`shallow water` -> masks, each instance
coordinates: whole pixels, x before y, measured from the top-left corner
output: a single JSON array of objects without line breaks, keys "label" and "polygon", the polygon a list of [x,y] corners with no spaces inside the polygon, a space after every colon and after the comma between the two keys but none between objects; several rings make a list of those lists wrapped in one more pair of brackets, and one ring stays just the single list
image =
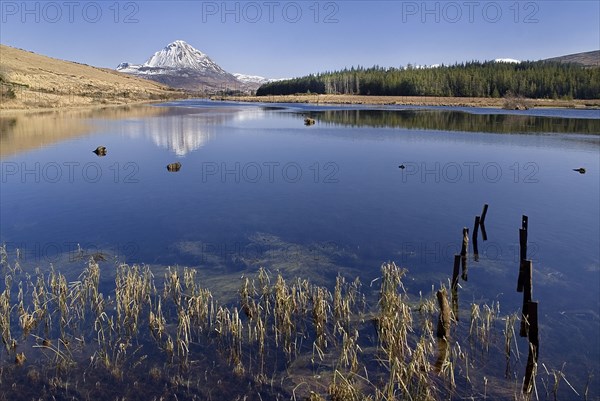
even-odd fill
[{"label": "shallow water", "polygon": [[[10,250],[21,249],[23,263],[46,267],[76,253],[78,245],[89,252],[102,252],[108,259],[161,266],[174,265],[196,267],[210,281],[256,271],[259,265],[288,274],[308,276],[331,287],[338,272],[351,276],[360,275],[363,284],[378,278],[382,262],[394,261],[410,271],[406,289],[411,294],[426,293],[451,277],[454,254],[460,251],[463,226],[473,230],[474,217],[489,203],[486,221],[487,242],[479,238],[479,260],[470,255],[468,281],[461,281],[460,308],[467,311],[471,302],[499,302],[502,313],[519,312],[523,296],[515,291],[519,262],[518,238],[522,215],[529,216],[529,257],[533,262],[533,298],[540,303],[541,362],[556,368],[566,361],[565,376],[581,391],[590,371],[600,371],[600,346],[600,111],[550,110],[519,112],[483,109],[396,107],[377,108],[300,105],[262,105],[185,101],[158,106],[144,106],[84,113],[20,115],[2,120],[2,175],[0,240]],[[590,387],[590,400],[600,395],[597,378]],[[99,158],[91,151],[105,145],[108,155]],[[181,162],[179,172],[167,172],[167,164]],[[305,115],[317,119],[314,126],[303,126]],[[572,170],[580,167],[587,169],[584,175]],[[234,300],[237,286],[227,294]]]}]

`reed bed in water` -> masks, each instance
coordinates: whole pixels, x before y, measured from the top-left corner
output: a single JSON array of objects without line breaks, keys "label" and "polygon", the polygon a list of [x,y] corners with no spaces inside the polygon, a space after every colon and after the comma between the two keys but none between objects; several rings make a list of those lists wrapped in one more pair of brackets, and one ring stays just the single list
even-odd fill
[{"label": "reed bed in water", "polygon": [[[390,262],[381,266],[381,276],[364,289],[359,279],[349,280],[339,274],[331,291],[304,278],[287,278],[261,268],[253,275],[240,278],[239,303],[221,305],[198,280],[194,269],[169,268],[158,280],[148,266],[118,264],[113,285],[107,293],[100,291],[101,270],[116,267],[89,259],[78,277],[68,279],[57,270],[27,272],[9,260],[4,246],[0,250],[4,284],[0,297],[0,329],[3,345],[0,355],[0,399],[128,399],[333,400],[356,400],[527,399],[533,395],[521,393],[521,379],[515,376],[522,366],[514,335],[517,314],[501,317],[498,304],[471,306],[470,321],[461,330],[452,314],[450,337],[437,338],[434,327],[440,313],[435,287],[430,294],[411,301],[402,284],[407,271]],[[496,380],[484,375],[493,368],[491,352],[506,357],[506,370],[500,363]],[[544,385],[556,394],[560,380],[567,382],[562,370],[545,369],[555,384]],[[447,295],[443,284],[439,293]]]}]

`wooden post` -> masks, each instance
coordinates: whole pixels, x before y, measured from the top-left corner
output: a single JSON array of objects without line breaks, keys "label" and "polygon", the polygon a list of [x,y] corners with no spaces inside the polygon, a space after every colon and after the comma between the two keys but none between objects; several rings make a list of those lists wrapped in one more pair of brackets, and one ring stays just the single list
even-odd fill
[{"label": "wooden post", "polygon": [[453,289],[457,288],[458,282],[458,278],[460,266],[461,256],[457,254],[454,257],[454,263],[452,279],[452,289]]},{"label": "wooden post", "polygon": [[523,394],[530,394],[533,389],[533,385],[532,382],[534,378],[536,370],[537,364],[537,352],[532,344],[530,344],[525,376],[523,384]]},{"label": "wooden post", "polygon": [[535,360],[537,363],[539,352],[539,343],[538,320],[538,302],[529,301],[528,305],[529,323],[530,324],[528,336],[530,343],[534,349],[535,353]]},{"label": "wooden post", "polygon": [[467,264],[468,262],[466,257],[461,257],[462,270],[462,274],[461,276],[464,281],[468,281],[468,266]]},{"label": "wooden post", "polygon": [[528,216],[524,215],[522,217],[522,226],[519,232],[520,250],[520,260],[526,260],[527,258],[527,242],[528,220]]},{"label": "wooden post", "polygon": [[527,230],[525,229],[519,229],[519,233],[520,253],[520,260],[522,261],[527,259]]},{"label": "wooden post", "polygon": [[481,229],[482,237],[483,241],[487,241],[487,234],[485,228],[485,220],[488,208],[488,204],[484,204],[481,216],[479,221],[479,225]]},{"label": "wooden post", "polygon": [[442,289],[437,291],[436,295],[440,309],[440,313],[438,321],[437,331],[436,336],[440,339],[449,339],[450,333],[450,309],[447,298],[447,294],[446,289]]},{"label": "wooden post", "polygon": [[483,241],[487,241],[487,235],[485,227],[485,225],[480,219],[480,224],[479,224],[481,231]]},{"label": "wooden post", "polygon": [[463,238],[461,251],[461,255],[462,257],[466,257],[468,249],[469,238],[468,233],[469,233],[469,229],[465,227],[463,229]]},{"label": "wooden post", "polygon": [[480,223],[481,225],[485,224],[485,220],[488,208],[488,204],[484,204],[483,209],[481,216]]},{"label": "wooden post", "polygon": [[525,277],[526,277],[525,273],[527,269],[526,265],[532,261],[521,260],[520,263],[518,278],[517,288],[517,292],[523,292],[524,287],[525,283]]},{"label": "wooden post", "polygon": [[459,320],[458,298],[458,289],[454,287],[451,291],[451,295],[452,311],[455,321],[458,322]]},{"label": "wooden post", "polygon": [[522,277],[523,283],[523,298],[522,315],[520,333],[520,337],[527,337],[528,335],[530,323],[529,320],[529,304],[532,299],[532,270],[533,270],[531,261],[525,261],[524,265],[524,269]]},{"label": "wooden post", "polygon": [[480,223],[480,216],[476,216],[474,226],[472,239],[473,245],[474,255],[476,262],[478,259],[478,231]]},{"label": "wooden post", "polygon": [[530,325],[529,330],[529,350],[524,381],[522,390],[524,394],[530,394],[533,388],[532,382],[534,379],[537,368],[537,364],[539,353],[538,319],[538,302],[528,302],[529,321]]},{"label": "wooden post", "polygon": [[448,342],[444,339],[440,339],[438,342],[438,356],[434,365],[434,368],[435,372],[439,373],[441,371],[442,367],[447,360],[447,355],[449,350],[449,346]]}]

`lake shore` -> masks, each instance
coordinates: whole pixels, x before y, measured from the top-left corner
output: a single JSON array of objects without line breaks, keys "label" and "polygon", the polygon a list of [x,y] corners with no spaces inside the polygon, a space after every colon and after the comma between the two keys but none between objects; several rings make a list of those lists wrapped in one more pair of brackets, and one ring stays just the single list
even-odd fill
[{"label": "lake shore", "polygon": [[4,117],[15,114],[46,112],[58,112],[76,110],[86,110],[123,107],[156,104],[170,101],[188,99],[189,95],[179,92],[169,93],[158,98],[132,99],[120,97],[116,94],[109,91],[100,97],[91,97],[80,94],[66,94],[58,93],[54,94],[40,93],[33,91],[23,91],[14,99],[5,100],[0,108],[0,117]]},{"label": "lake shore", "polygon": [[[303,94],[298,95],[256,96],[236,96],[212,97],[213,100],[268,103],[307,103],[314,104],[389,105],[432,106],[475,107],[503,108],[507,100],[502,98],[445,97],[409,96],[374,96],[352,95],[331,95]],[[525,99],[524,101],[529,108],[600,108],[600,99],[583,100],[533,99]]]},{"label": "lake shore", "polygon": [[175,100],[180,100],[187,99],[184,97],[176,97],[171,99],[151,100],[145,100],[125,102],[103,103],[79,103],[61,104],[54,107],[38,107],[32,106],[26,107],[0,108],[0,117],[4,118],[22,115],[41,113],[48,113],[52,112],[57,113],[62,113],[81,112],[81,113],[123,108],[140,106],[158,104]]},{"label": "lake shore", "polygon": [[[373,96],[351,95],[328,95],[304,94],[302,95],[253,96],[210,96],[210,100],[256,103],[293,103],[339,105],[391,105],[453,107],[504,108],[507,100],[502,98],[441,97],[413,96]],[[108,100],[105,98],[94,104],[94,99],[86,98],[79,99],[72,96],[65,96],[66,101],[40,102],[32,102],[25,105],[17,101],[0,107],[0,117],[6,117],[16,114],[46,112],[52,111],[57,112],[75,110],[87,110],[113,108],[154,104],[158,104],[169,101],[190,99],[190,94],[174,92],[171,96],[160,99],[153,99],[133,100],[113,97]],[[537,99],[524,99],[524,103],[529,108],[564,108],[587,109],[600,109],[600,99],[581,100]],[[54,107],[48,107],[50,103]]]}]

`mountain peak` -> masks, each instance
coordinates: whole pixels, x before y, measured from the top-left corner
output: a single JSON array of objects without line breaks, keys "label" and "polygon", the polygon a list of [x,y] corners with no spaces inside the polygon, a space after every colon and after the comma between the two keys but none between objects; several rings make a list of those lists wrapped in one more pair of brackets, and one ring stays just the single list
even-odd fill
[{"label": "mountain peak", "polygon": [[163,48],[163,51],[167,51],[172,50],[184,52],[197,52],[204,55],[205,54],[196,49],[192,46],[183,40],[175,40]]},{"label": "mountain peak", "polygon": [[157,52],[143,64],[143,67],[179,69],[190,69],[204,71],[209,71],[217,73],[225,73],[225,71],[210,59],[208,56],[182,40],[177,40],[165,46],[162,50]]},{"label": "mountain peak", "polygon": [[255,90],[263,83],[268,80],[262,77],[252,76],[243,76],[239,79],[227,72],[214,62],[205,54],[183,40],[175,40],[153,55],[142,65],[136,64],[122,63],[117,66],[117,71],[146,78],[177,88],[205,91],[218,90],[230,90],[241,91]]}]

